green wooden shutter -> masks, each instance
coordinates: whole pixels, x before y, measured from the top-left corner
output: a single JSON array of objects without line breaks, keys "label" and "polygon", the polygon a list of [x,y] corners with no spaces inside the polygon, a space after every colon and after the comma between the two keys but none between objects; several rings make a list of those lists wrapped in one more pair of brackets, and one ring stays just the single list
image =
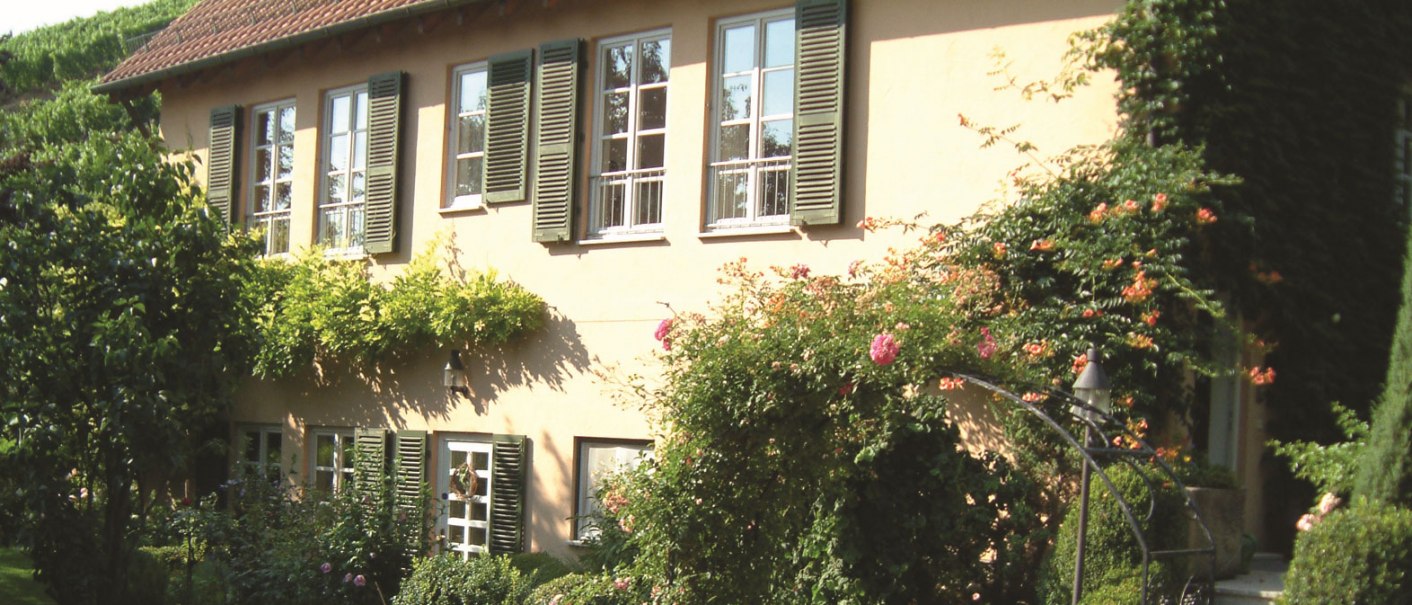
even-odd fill
[{"label": "green wooden shutter", "polygon": [[209,153],[207,165],[207,203],[228,226],[231,222],[238,187],[238,154],[242,110],[237,104],[212,109],[210,116]]},{"label": "green wooden shutter", "polygon": [[487,135],[484,169],[485,203],[520,202],[527,198],[527,179],[526,175],[531,91],[531,74],[533,53],[530,49],[490,57],[489,61],[487,109]]},{"label": "green wooden shutter", "polygon": [[495,435],[492,446],[491,516],[489,544],[492,554],[520,553],[524,548],[524,535],[525,487],[528,462],[527,439],[521,435]]},{"label": "green wooden shutter", "polygon": [[842,191],[842,161],[844,130],[844,100],[845,46],[847,13],[846,0],[798,0],[796,7],[796,93],[795,108],[791,222],[795,224],[838,224],[841,219]]},{"label": "green wooden shutter", "polygon": [[399,507],[415,511],[420,501],[423,482],[427,443],[427,432],[423,431],[399,430],[396,434],[395,456],[393,469],[395,480],[396,500]]},{"label": "green wooden shutter", "polygon": [[533,205],[533,240],[539,242],[562,242],[572,239],[572,220],[575,183],[575,151],[577,135],[577,113],[581,75],[581,41],[576,39],[544,43],[540,50],[540,62],[537,76],[539,93],[536,115],[535,179]]},{"label": "green wooden shutter", "polygon": [[367,171],[364,250],[371,254],[396,252],[397,236],[398,190],[397,184],[401,117],[404,74],[400,71],[373,75],[369,80]]},{"label": "green wooden shutter", "polygon": [[356,428],[354,435],[354,443],[357,457],[355,463],[355,482],[364,488],[380,485],[384,475],[386,464],[386,432],[382,429],[374,429]]}]

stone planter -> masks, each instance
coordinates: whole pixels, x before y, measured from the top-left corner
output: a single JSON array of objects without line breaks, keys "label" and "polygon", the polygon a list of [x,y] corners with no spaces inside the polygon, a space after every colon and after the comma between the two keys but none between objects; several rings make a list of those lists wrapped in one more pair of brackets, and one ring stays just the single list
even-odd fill
[{"label": "stone planter", "polygon": [[[1244,521],[1245,490],[1240,488],[1220,488],[1186,487],[1187,495],[1195,504],[1211,532],[1216,549],[1215,579],[1232,578],[1240,572]],[[1206,543],[1199,525],[1193,517],[1188,526],[1188,545],[1193,548],[1204,547]],[[1204,574],[1206,562],[1195,557],[1191,568],[1193,574]]]}]

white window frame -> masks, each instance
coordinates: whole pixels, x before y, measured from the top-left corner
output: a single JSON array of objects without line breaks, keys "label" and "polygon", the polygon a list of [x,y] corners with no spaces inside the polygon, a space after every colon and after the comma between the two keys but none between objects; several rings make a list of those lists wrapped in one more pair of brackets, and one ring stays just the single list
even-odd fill
[{"label": "white window frame", "polygon": [[[287,109],[292,113],[291,120],[297,119],[296,101],[292,98],[255,106],[251,111],[250,156],[250,166],[247,204],[248,212],[248,226],[259,229],[262,246],[261,251],[262,256],[275,256],[289,254],[291,243],[290,220],[293,197],[295,134],[297,124],[292,123],[287,144],[280,142],[281,128],[280,113]],[[275,130],[275,134],[270,144],[261,144],[260,119],[263,114],[270,114]],[[273,224],[283,221],[285,238],[283,250],[273,250],[275,231]],[[269,151],[269,179],[257,180],[261,164],[258,159],[261,151]],[[291,160],[290,172],[281,177],[279,173],[280,150],[288,147]],[[282,210],[274,209],[280,187],[288,188],[289,194],[289,204]],[[267,189],[262,201],[258,189],[263,186]],[[263,202],[265,210],[258,210]]]},{"label": "white window frame", "polygon": [[[795,20],[795,12],[792,8],[766,12],[720,20],[715,30],[715,48],[712,65],[711,130],[708,171],[707,172],[707,231],[787,225],[790,218],[789,188],[792,175],[792,154],[787,156],[761,157],[762,135],[764,123],[795,119],[793,99],[788,114],[764,115],[763,84],[767,73],[798,69],[798,56],[787,66],[764,67],[767,44],[766,35],[768,23]],[[754,60],[750,70],[725,73],[725,36],[728,29],[748,24],[755,27]],[[722,97],[726,77],[750,76],[752,91],[749,102],[752,110],[750,117],[726,121],[721,118],[725,106]],[[724,160],[720,158],[722,126],[747,125],[749,130],[748,148],[744,159]],[[744,179],[746,195],[744,216],[722,217],[721,201],[724,195],[721,183],[724,178]],[[763,215],[760,211],[767,179],[773,179],[775,190],[784,192],[786,207],[782,213]],[[790,43],[792,50],[794,43],[792,35]],[[791,140],[791,148],[798,143]]]},{"label": "white window frame", "polygon": [[[460,554],[464,559],[474,555],[489,553],[492,518],[491,514],[495,457],[490,437],[456,436],[441,439],[438,461],[437,488],[445,502],[438,517],[438,534],[442,537],[446,552]],[[483,453],[488,461],[484,470],[476,469],[476,476],[484,486],[484,495],[473,495],[464,499],[451,492],[450,488],[451,464],[453,452],[466,452],[467,459],[473,459],[473,455]],[[465,502],[464,515],[452,516],[452,508],[458,502]],[[484,508],[484,520],[475,520],[473,510],[478,507]],[[472,534],[483,529],[483,541],[478,544],[472,539]],[[460,540],[455,539],[459,532]]]},{"label": "white window frame", "polygon": [[[615,236],[660,233],[663,229],[663,223],[668,127],[665,117],[670,114],[671,48],[672,31],[668,28],[602,39],[597,43],[594,94],[593,142],[591,155],[589,239],[606,239]],[[642,44],[666,40],[668,51],[664,67],[667,75],[666,81],[641,84]],[[630,44],[633,50],[628,87],[606,90],[607,53],[612,49]],[[663,90],[667,97],[662,128],[643,129],[639,127],[639,100],[643,91]],[[613,94],[628,95],[627,133],[605,134],[604,112],[607,107],[607,97]],[[660,167],[638,169],[638,141],[641,136],[661,136],[663,141],[663,161]],[[611,139],[627,140],[626,164],[622,170],[604,172],[605,155],[604,144]],[[615,225],[607,225],[604,205],[605,191],[620,187],[623,195],[621,215],[615,217]],[[658,220],[636,223],[640,205],[655,194]]]},{"label": "white window frame", "polygon": [[[316,489],[337,493],[353,483],[354,479],[354,462],[346,455],[354,449],[354,430],[347,428],[326,428],[322,427],[310,430],[308,459],[310,470],[308,477],[309,485]],[[320,465],[318,455],[319,439],[330,436],[333,441],[333,456],[331,465]],[[319,472],[332,472],[332,484],[327,486],[320,484]]]},{"label": "white window frame", "polygon": [[[485,150],[487,141],[483,138],[488,129],[483,128],[480,150],[462,154],[457,152],[461,147],[459,123],[461,118],[479,115],[488,122],[488,100],[483,98],[481,107],[468,112],[461,112],[462,79],[465,74],[481,73],[486,79],[485,90],[488,98],[489,80],[488,62],[481,61],[454,67],[452,74],[453,96],[447,110],[447,134],[446,193],[442,206],[442,210],[457,210],[478,209],[483,207],[484,185]],[[481,191],[457,196],[458,174],[457,164],[460,159],[481,159]]]},{"label": "white window frame", "polygon": [[[576,492],[574,537],[580,541],[596,538],[599,534],[599,528],[592,526],[594,514],[601,510],[596,494],[605,475],[625,468],[632,469],[650,457],[654,448],[652,441],[648,440],[584,437],[576,438],[575,457],[575,486]],[[601,467],[594,469],[589,468],[590,460],[589,452],[593,449],[613,450],[614,465],[610,468]]]},{"label": "white window frame", "polygon": [[[270,474],[273,470],[274,480],[282,480],[284,475],[284,441],[282,428],[276,425],[240,425],[236,428],[239,447],[235,450],[237,475],[249,477],[252,472],[257,473],[264,472],[256,476],[261,476],[267,479],[271,479]],[[266,461],[269,455],[269,435],[279,436],[280,446],[280,454],[278,463],[271,464]],[[245,439],[250,434],[258,435],[257,460],[250,460],[246,458],[247,450]]]},{"label": "white window frame", "polygon": [[[317,216],[318,234],[317,241],[331,253],[338,254],[359,255],[363,253],[363,243],[366,233],[366,190],[368,114],[368,85],[364,83],[327,91],[323,99],[323,115],[320,133],[321,150],[319,167],[320,181]],[[335,133],[333,129],[335,100],[342,97],[349,97],[349,130]],[[346,169],[339,171],[332,170],[333,136],[348,135]],[[345,235],[342,241],[334,242],[325,238],[330,213],[341,213],[345,226]],[[330,201],[329,190],[331,178],[339,173],[345,176],[343,201]],[[362,176],[364,185],[362,199],[353,199],[353,185],[357,176]],[[359,133],[364,137],[363,154],[357,153],[357,140]],[[362,100],[362,112],[358,110],[360,96]],[[356,233],[353,228],[356,222]]]}]

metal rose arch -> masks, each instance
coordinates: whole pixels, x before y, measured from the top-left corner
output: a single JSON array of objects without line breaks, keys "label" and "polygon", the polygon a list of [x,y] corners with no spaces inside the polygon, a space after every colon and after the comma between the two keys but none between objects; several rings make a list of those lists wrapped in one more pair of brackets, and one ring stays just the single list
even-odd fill
[{"label": "metal rose arch", "polygon": [[[1081,597],[1084,559],[1084,538],[1087,522],[1089,486],[1092,477],[1096,477],[1116,502],[1140,548],[1142,556],[1142,590],[1140,604],[1168,603],[1152,593],[1151,565],[1155,560],[1189,557],[1204,557],[1208,563],[1204,574],[1190,573],[1184,585],[1179,602],[1183,605],[1209,605],[1213,601],[1216,551],[1213,537],[1197,506],[1171,468],[1148,442],[1127,428],[1122,421],[1069,392],[1050,389],[1048,395],[1070,403],[1066,420],[1075,421],[1084,428],[1083,437],[1077,437],[1061,422],[1022,397],[982,378],[962,373],[945,372],[951,376],[986,390],[1024,409],[1036,417],[1080,456],[1084,465],[1081,480],[1079,535],[1077,543],[1072,602],[1077,605]],[[1155,550],[1149,537],[1142,528],[1155,514],[1158,484],[1172,484],[1182,496],[1186,507],[1200,527],[1206,546],[1180,549]],[[1107,474],[1107,469],[1120,464],[1125,465],[1135,471],[1143,480],[1150,496],[1148,509],[1144,512],[1135,510]],[[1133,447],[1111,447],[1114,437],[1120,437]],[[1136,463],[1144,460],[1154,460],[1155,467]]]}]

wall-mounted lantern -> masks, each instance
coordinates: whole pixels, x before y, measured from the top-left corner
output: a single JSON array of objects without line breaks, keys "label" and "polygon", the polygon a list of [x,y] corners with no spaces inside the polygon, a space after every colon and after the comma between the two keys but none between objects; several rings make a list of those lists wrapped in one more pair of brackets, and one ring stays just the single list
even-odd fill
[{"label": "wall-mounted lantern", "polygon": [[470,397],[470,391],[465,366],[460,358],[461,350],[452,350],[448,361],[443,370],[443,385],[452,393]]}]

